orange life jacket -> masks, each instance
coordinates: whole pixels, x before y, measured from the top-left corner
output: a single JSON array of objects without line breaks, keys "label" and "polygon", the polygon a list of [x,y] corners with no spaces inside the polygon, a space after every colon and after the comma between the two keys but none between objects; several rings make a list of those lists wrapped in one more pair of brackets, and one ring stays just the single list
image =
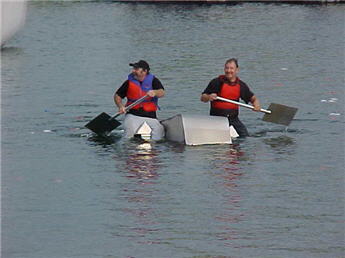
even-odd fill
[{"label": "orange life jacket", "polygon": [[[134,78],[133,74],[128,75],[128,84],[129,82],[127,93],[127,101],[126,106],[127,106],[144,96],[145,96],[148,91],[153,89],[152,86],[152,82],[154,77],[152,74],[148,74],[145,78],[144,81],[140,82]],[[147,97],[144,101],[134,106],[132,109],[138,109],[143,108],[144,111],[151,112],[157,111],[158,107],[158,98],[156,97]]]},{"label": "orange life jacket", "polygon": [[[220,91],[216,94],[220,97],[221,97],[236,101],[239,101],[240,97],[240,81],[238,77],[235,82],[230,84],[229,82],[224,82],[225,81],[225,77],[226,76],[222,75],[218,78],[223,82],[221,86],[220,87]],[[211,108],[222,109],[231,109],[238,110],[239,106],[238,105],[222,101],[216,100],[211,102]]]}]

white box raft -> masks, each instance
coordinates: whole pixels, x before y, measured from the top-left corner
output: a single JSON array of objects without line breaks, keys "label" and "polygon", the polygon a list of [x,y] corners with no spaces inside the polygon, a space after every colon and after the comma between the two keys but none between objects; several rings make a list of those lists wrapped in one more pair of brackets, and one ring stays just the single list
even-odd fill
[{"label": "white box raft", "polygon": [[233,127],[229,127],[229,123],[227,117],[213,116],[192,115],[186,114],[178,114],[178,115],[162,121],[161,122],[165,129],[165,136],[166,140],[182,143],[189,145],[217,144],[232,144],[232,138],[239,137],[236,131]]}]

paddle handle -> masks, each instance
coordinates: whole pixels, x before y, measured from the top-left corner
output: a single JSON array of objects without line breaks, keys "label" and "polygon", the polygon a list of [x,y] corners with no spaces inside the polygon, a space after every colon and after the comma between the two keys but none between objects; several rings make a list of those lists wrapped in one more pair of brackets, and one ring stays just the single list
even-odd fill
[{"label": "paddle handle", "polygon": [[[244,107],[251,109],[254,109],[254,107],[250,105],[243,103],[232,100],[231,100],[217,96],[217,100],[219,100],[227,102],[238,105]],[[267,114],[271,114],[271,111],[269,110],[264,109],[260,109],[260,112],[267,113]]]},{"label": "paddle handle", "polygon": [[[136,105],[142,102],[142,100],[143,102],[145,98],[149,96],[146,95],[142,97],[137,100],[131,104],[125,107],[126,112],[127,111],[129,110]],[[118,113],[114,115],[111,119],[114,119],[120,115],[124,113],[119,113],[118,111]]]}]

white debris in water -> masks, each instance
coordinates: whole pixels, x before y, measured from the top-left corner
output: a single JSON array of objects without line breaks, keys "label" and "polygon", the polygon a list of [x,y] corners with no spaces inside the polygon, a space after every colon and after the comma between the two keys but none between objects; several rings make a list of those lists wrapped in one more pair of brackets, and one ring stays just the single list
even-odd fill
[{"label": "white debris in water", "polygon": [[342,114],[338,113],[331,113],[328,115],[333,116],[338,116]]},{"label": "white debris in water", "polygon": [[328,102],[332,103],[337,102],[338,99],[336,98],[332,98],[328,100],[324,99],[322,99],[321,102]]},{"label": "white debris in water", "polygon": [[47,133],[51,133],[53,131],[51,130],[50,130],[46,129],[48,130],[43,130],[43,132]]},{"label": "white debris in water", "polygon": [[332,98],[328,101],[331,102],[335,102],[339,99],[335,98]]},{"label": "white debris in water", "polygon": [[286,71],[289,69],[284,67],[282,68],[281,69],[281,70]]}]

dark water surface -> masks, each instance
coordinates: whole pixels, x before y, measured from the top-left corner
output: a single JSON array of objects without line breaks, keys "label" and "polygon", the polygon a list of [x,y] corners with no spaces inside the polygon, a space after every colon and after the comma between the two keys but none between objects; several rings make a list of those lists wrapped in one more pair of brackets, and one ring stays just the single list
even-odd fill
[{"label": "dark water surface", "polygon": [[[64,2],[30,2],[26,27],[10,41],[1,53],[1,118],[2,140],[1,157],[2,179],[2,258],[84,257],[344,257],[344,39],[345,5],[306,6],[255,4],[225,5],[173,5]],[[242,80],[248,83],[265,107],[274,102],[300,108],[289,129],[261,121],[262,114],[242,109],[241,117],[252,136],[231,145],[181,146],[166,142],[145,144],[122,139],[119,129],[108,142],[95,138],[82,126],[100,112],[116,113],[112,100],[113,92],[125,79],[129,71],[128,63],[145,58],[167,89],[166,97],[160,101],[159,119],[164,119],[179,113],[208,114],[208,105],[199,101],[199,95],[211,79],[222,73],[223,62],[230,57],[239,57]]]}]

